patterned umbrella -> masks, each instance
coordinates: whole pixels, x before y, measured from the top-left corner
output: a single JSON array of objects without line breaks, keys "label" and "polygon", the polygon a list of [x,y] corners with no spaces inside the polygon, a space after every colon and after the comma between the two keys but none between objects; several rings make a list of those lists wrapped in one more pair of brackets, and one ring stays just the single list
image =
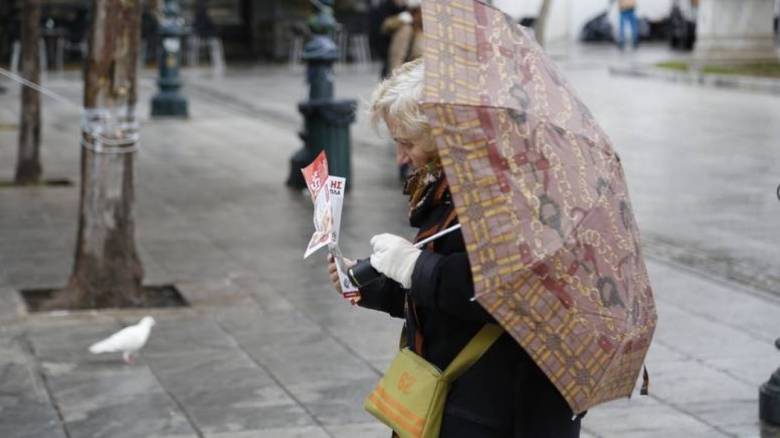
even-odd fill
[{"label": "patterned umbrella", "polygon": [[429,119],[451,189],[469,255],[477,299],[533,358],[577,413],[605,401],[631,395],[652,338],[657,319],[654,300],[639,243],[639,236],[619,159],[604,132],[530,34],[503,13],[475,0],[425,0],[423,4],[426,74],[423,107]]}]

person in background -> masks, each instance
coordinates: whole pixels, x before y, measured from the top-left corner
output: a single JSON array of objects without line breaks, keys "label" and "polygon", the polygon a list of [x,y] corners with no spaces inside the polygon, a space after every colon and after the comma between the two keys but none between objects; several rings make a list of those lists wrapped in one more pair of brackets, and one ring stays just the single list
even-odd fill
[{"label": "person in background", "polygon": [[636,0],[618,0],[618,7],[620,15],[619,18],[619,33],[618,44],[621,50],[625,49],[625,26],[627,21],[631,29],[632,41],[632,47],[635,48],[638,46],[639,35],[638,34],[638,26],[637,17],[635,12],[636,6]]},{"label": "person in background", "polygon": [[389,48],[388,59],[388,69],[390,73],[403,64],[418,58],[422,56],[423,46],[423,39],[421,0],[406,0],[406,10],[394,17],[389,18],[385,21],[384,26],[388,32],[392,31],[393,34]]},{"label": "person in background", "polygon": [[392,33],[386,33],[383,25],[389,18],[394,17],[403,12],[405,7],[405,0],[384,0],[377,6],[373,7],[370,11],[370,31],[369,36],[372,53],[374,57],[381,60],[382,66],[380,77],[383,79],[389,76],[390,72],[388,65],[388,54],[392,36]]}]

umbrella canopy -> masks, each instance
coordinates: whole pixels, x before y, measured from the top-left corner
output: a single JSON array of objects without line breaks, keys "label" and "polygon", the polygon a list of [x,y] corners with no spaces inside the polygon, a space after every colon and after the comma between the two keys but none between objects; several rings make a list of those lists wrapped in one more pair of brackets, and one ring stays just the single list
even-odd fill
[{"label": "umbrella canopy", "polygon": [[477,301],[516,339],[552,381],[577,414],[601,402],[632,394],[656,325],[656,310],[620,161],[604,132],[527,30],[496,9],[474,0],[427,0],[423,2],[425,82],[424,111],[428,116],[451,190],[470,259]]}]

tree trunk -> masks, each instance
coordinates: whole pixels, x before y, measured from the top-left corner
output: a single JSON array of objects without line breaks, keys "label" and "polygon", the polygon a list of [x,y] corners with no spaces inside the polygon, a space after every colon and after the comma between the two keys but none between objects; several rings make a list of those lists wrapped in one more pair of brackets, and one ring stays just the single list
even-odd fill
[{"label": "tree trunk", "polygon": [[46,307],[82,308],[142,306],[146,304],[142,286],[143,269],[135,247],[133,206],[134,202],[134,149],[137,143],[137,127],[135,115],[135,106],[137,95],[137,61],[139,52],[141,0],[92,0],[92,20],[89,38],[89,53],[86,66],[84,99],[85,115],[82,137],[80,211],[76,253],[73,272],[65,289],[59,291]]},{"label": "tree trunk", "polygon": [[545,35],[548,18],[552,0],[542,0],[539,13],[535,22],[534,25],[535,36],[540,46],[545,47]]},{"label": "tree trunk", "polygon": [[[42,172],[42,167],[40,161],[40,135],[41,131],[40,98],[39,92],[25,85],[22,89],[21,98],[21,111],[17,161],[15,175],[15,183],[19,185],[30,185],[39,183]],[[41,5],[39,0],[26,0],[23,5],[21,36],[21,42],[22,52],[21,56],[22,76],[29,81],[40,84],[40,65],[39,50]]]}]

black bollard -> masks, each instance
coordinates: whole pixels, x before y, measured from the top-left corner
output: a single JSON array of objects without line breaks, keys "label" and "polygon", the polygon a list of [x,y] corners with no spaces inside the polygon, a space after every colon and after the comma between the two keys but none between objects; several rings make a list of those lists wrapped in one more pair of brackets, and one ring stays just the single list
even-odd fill
[{"label": "black bollard", "polygon": [[[759,415],[760,419],[768,423],[780,426],[780,367],[771,375],[769,380],[760,387],[759,392]],[[780,350],[780,337],[775,342],[775,346]]]},{"label": "black bollard", "polygon": [[303,147],[292,156],[290,173],[287,182],[288,186],[302,190],[306,185],[300,170],[311,162],[324,149],[328,158],[329,174],[347,178],[347,188],[352,186],[350,126],[354,121],[357,102],[353,100],[334,100],[333,65],[338,58],[338,49],[330,35],[337,25],[332,12],[333,0],[312,0],[319,11],[310,19],[309,26],[313,35],[304,48],[303,58],[307,65],[307,81],[309,85],[309,99],[299,104],[298,108],[305,121],[303,132],[299,134],[304,143]]},{"label": "black bollard", "polygon": [[165,0],[164,9],[164,16],[159,25],[159,32],[162,55],[159,60],[159,73],[158,84],[160,91],[153,98],[151,108],[152,117],[188,117],[188,101],[178,92],[181,87],[180,71],[181,49],[181,39],[187,32],[183,23],[176,0]]}]

